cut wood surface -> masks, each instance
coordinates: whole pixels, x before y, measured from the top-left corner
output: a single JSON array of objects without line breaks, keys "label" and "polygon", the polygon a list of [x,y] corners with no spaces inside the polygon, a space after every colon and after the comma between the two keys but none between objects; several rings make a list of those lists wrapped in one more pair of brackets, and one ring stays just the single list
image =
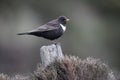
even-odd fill
[{"label": "cut wood surface", "polygon": [[56,59],[57,60],[61,60],[63,57],[62,49],[61,48],[60,43],[55,43],[57,44],[46,45],[48,46],[42,46],[40,49],[40,55],[42,64],[46,67],[48,65]]}]

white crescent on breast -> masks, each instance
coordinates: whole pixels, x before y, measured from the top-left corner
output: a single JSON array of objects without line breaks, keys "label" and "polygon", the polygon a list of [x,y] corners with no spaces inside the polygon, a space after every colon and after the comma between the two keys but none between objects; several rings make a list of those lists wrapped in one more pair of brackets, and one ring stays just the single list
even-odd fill
[{"label": "white crescent on breast", "polygon": [[65,26],[61,24],[60,25],[65,33],[66,30],[66,26]]}]

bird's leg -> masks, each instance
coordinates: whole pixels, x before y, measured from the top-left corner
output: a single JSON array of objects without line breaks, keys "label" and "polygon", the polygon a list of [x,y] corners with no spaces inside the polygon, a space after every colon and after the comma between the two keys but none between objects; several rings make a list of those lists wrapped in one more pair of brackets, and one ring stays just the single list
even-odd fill
[{"label": "bird's leg", "polygon": [[60,43],[54,40],[52,40],[52,44],[56,44],[55,45]]}]

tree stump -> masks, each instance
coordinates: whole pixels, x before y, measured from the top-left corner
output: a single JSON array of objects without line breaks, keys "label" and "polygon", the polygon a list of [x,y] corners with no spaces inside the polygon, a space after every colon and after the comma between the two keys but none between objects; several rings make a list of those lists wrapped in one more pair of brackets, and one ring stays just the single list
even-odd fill
[{"label": "tree stump", "polygon": [[45,67],[51,63],[56,60],[60,60],[61,61],[64,56],[63,55],[62,50],[60,44],[61,43],[58,43],[49,45],[45,46],[42,46],[40,49],[40,53],[41,61],[43,65],[44,67],[45,65]]}]

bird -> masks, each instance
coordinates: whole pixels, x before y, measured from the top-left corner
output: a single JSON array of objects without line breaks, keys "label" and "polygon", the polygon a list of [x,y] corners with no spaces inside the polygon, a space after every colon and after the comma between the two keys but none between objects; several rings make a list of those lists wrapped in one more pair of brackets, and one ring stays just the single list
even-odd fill
[{"label": "bird", "polygon": [[63,34],[66,30],[66,23],[70,20],[65,16],[59,16],[59,17],[53,20],[46,23],[47,24],[42,25],[39,27],[30,31],[25,32],[21,33],[18,33],[18,35],[33,35],[38,37],[42,37],[49,40],[53,40],[57,39],[63,35]]}]

